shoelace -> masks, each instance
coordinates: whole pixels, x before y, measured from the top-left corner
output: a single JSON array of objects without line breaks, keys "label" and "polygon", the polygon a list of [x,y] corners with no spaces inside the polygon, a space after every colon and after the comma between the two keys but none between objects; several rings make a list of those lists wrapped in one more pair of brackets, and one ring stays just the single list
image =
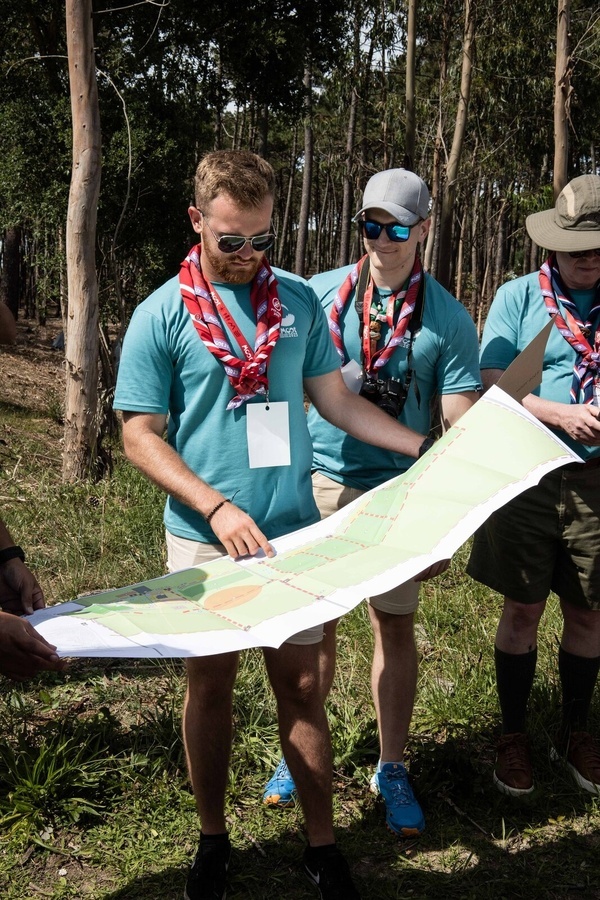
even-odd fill
[{"label": "shoelace", "polygon": [[279,764],[277,768],[276,776],[278,780],[282,780],[291,778],[291,774],[287,765],[287,764],[283,758]]},{"label": "shoelace", "polygon": [[523,740],[512,739],[500,745],[499,749],[506,753],[508,768],[515,770],[526,770],[528,767],[528,758],[527,747]]},{"label": "shoelace", "polygon": [[587,765],[596,768],[600,768],[600,744],[590,734],[584,733],[576,733],[571,736],[570,747],[570,751],[575,752],[579,751],[585,754],[585,761]]},{"label": "shoelace", "polygon": [[386,780],[390,783],[390,788],[394,798],[394,802],[398,805],[408,805],[412,803],[412,797],[406,774],[399,767],[397,770],[385,773]]}]

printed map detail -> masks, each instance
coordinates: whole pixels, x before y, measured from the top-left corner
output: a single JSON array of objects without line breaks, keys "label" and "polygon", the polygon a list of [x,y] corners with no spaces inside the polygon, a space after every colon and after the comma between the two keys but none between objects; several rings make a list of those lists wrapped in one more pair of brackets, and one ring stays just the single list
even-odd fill
[{"label": "printed map detail", "polygon": [[219,653],[254,646],[279,646],[290,634],[342,615],[371,594],[380,593],[414,577],[434,563],[450,556],[495,509],[538,481],[545,472],[579,458],[556,437],[499,388],[493,388],[406,473],[369,492],[330,518],[273,542],[277,557],[235,561],[228,557],[139,584],[89,596],[35,613],[29,621],[66,656],[189,656]]}]

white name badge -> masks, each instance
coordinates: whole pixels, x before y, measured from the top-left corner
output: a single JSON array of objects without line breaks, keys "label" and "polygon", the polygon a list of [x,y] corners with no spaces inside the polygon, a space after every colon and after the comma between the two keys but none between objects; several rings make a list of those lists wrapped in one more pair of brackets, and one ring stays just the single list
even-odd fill
[{"label": "white name badge", "polygon": [[250,468],[285,466],[290,466],[289,410],[287,402],[279,402],[259,403],[255,402],[246,404],[247,436]]}]

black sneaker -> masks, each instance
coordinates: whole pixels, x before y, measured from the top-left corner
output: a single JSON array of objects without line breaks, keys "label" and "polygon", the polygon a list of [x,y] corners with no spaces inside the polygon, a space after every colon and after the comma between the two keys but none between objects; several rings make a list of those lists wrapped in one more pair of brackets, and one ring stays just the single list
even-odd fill
[{"label": "black sneaker", "polygon": [[188,877],[184,894],[184,900],[226,900],[226,879],[231,853],[231,845],[229,839],[213,841],[201,840],[199,847]]},{"label": "black sneaker", "polygon": [[304,871],[313,884],[317,886],[321,900],[360,900],[360,895],[354,885],[347,862],[335,844],[325,849],[307,847],[304,853],[303,863]]}]

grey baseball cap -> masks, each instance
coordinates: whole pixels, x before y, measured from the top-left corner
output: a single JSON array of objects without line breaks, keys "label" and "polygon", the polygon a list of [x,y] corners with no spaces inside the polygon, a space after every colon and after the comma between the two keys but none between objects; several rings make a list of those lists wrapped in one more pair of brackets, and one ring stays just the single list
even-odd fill
[{"label": "grey baseball cap", "polygon": [[600,248],[600,175],[584,175],[572,179],[563,189],[557,198],[554,208],[529,215],[526,220],[526,229],[537,245],[551,251],[569,252],[591,250]]},{"label": "grey baseball cap", "polygon": [[429,214],[429,203],[430,197],[428,189],[424,181],[414,173],[402,168],[381,171],[372,176],[367,183],[363,194],[362,205],[354,218],[354,222],[366,211],[374,208],[383,209],[395,218],[402,225],[411,226],[421,219],[426,219]]}]

